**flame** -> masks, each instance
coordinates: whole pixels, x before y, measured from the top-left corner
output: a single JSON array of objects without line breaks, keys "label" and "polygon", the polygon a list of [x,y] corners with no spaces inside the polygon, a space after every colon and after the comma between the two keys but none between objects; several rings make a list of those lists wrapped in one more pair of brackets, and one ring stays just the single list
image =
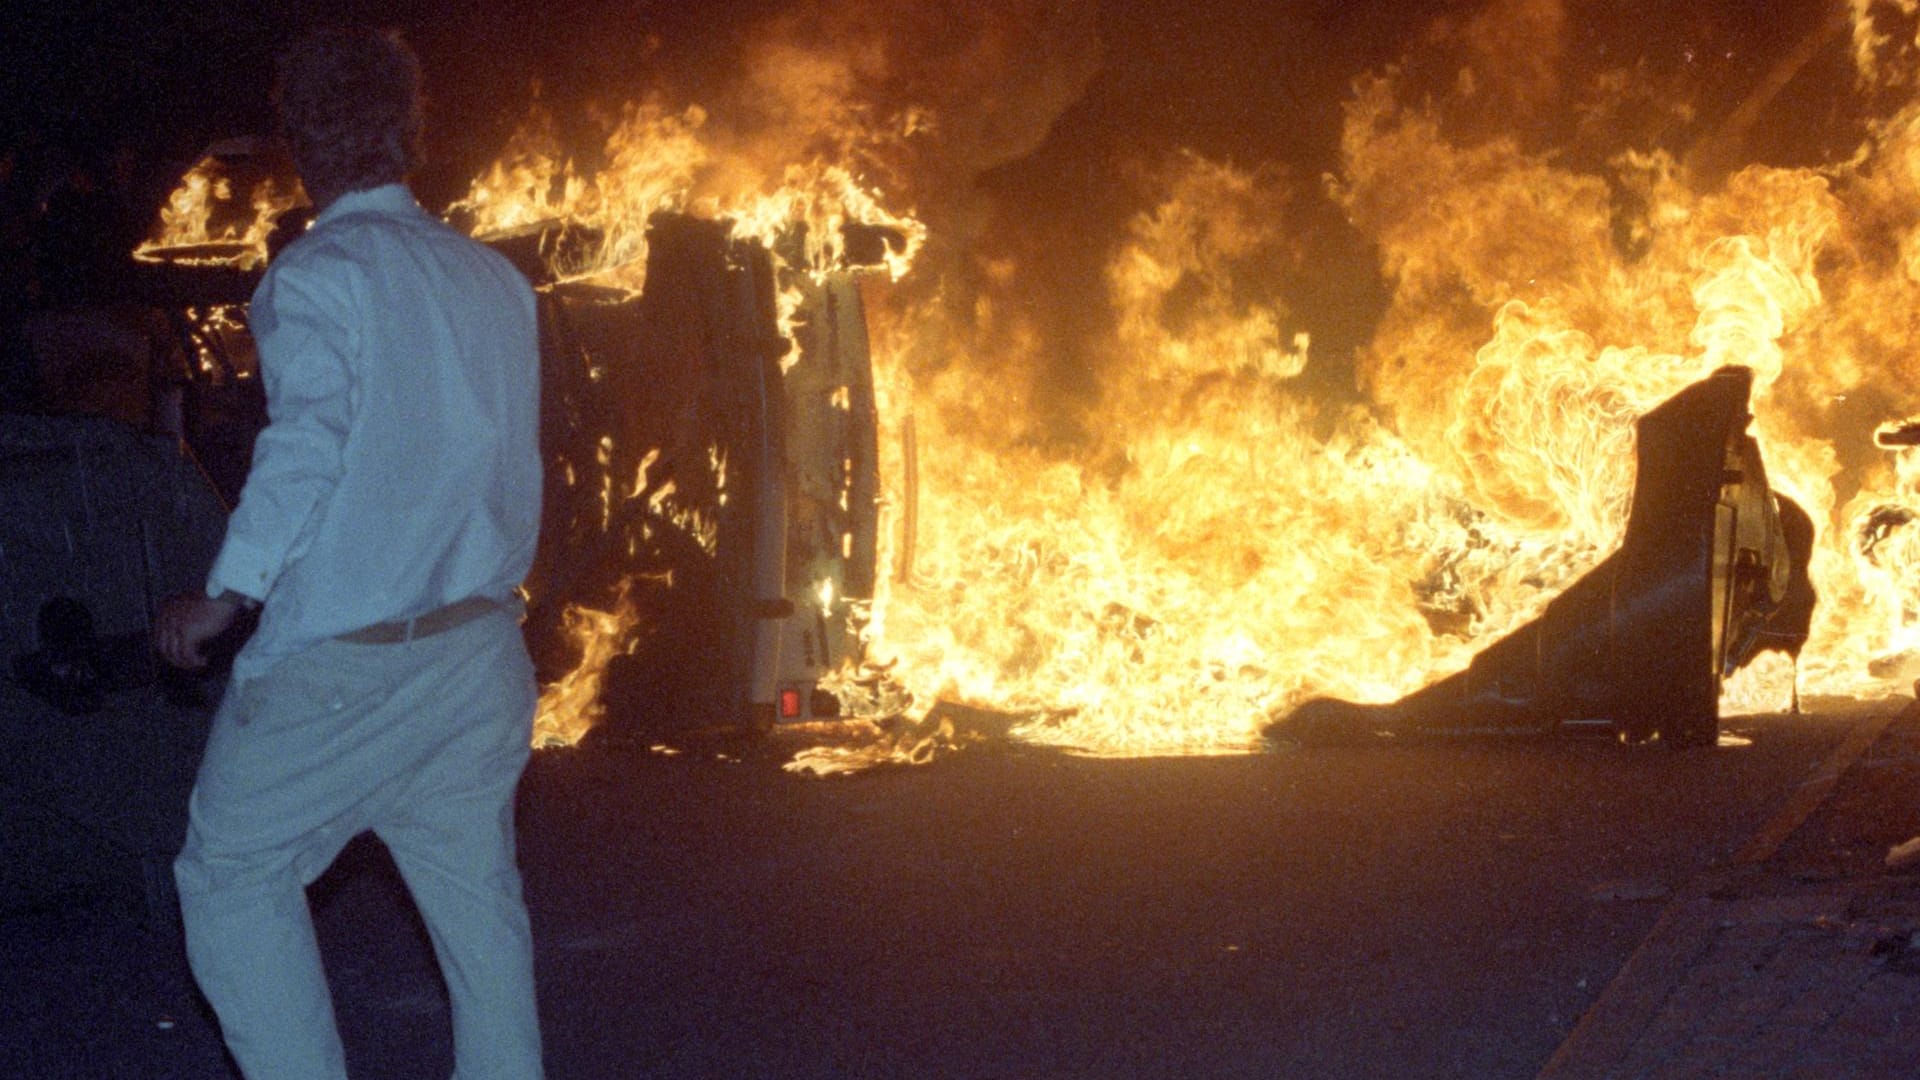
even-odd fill
[{"label": "flame", "polygon": [[253,341],[247,325],[245,305],[214,304],[203,307],[188,307],[181,312],[191,352],[189,360],[195,377],[217,386],[231,380],[242,380],[254,377],[258,363]]},{"label": "flame", "polygon": [[[848,268],[842,239],[853,225],[883,230],[883,273],[892,280],[904,275],[925,239],[926,228],[909,214],[887,210],[882,197],[842,161],[823,158],[768,164],[756,141],[713,130],[708,112],[699,106],[671,107],[658,97],[624,106],[598,154],[599,169],[585,170],[566,154],[557,136],[555,119],[538,101],[500,158],[471,183],[467,196],[448,209],[448,217],[482,239],[536,228],[569,238],[545,248],[549,269],[556,281],[587,280],[637,291],[644,287],[646,232],[652,214],[669,211],[728,221],[733,236],[762,243],[774,255],[782,287],[776,302],[779,330],[790,337],[809,279]],[[579,669],[542,691],[542,745],[570,744],[599,718],[598,674],[632,628],[632,617],[569,610],[569,627],[584,654]],[[660,455],[657,447],[640,456],[636,475],[614,475],[617,462],[628,461],[608,436],[601,439],[588,478],[569,465],[568,482],[598,485],[601,528],[610,528],[620,502],[646,497],[652,522],[681,530],[710,555],[718,548],[718,524],[707,511],[680,498],[671,480],[648,492],[647,471]],[[728,461],[713,449],[707,459],[719,503],[725,506]],[[831,582],[819,596],[823,606],[832,608]],[[859,140],[850,132],[840,149]]]},{"label": "flame", "polygon": [[594,241],[555,257],[551,268],[559,280],[599,277],[637,290],[644,285],[645,228],[652,213],[687,209],[697,173],[708,164],[709,153],[699,134],[708,116],[697,106],[673,111],[656,100],[628,104],[604,145],[605,169],[586,176],[564,155],[552,130],[553,117],[536,103],[530,117],[513,136],[505,154],[472,184],[468,196],[448,209],[481,239],[529,226],[566,223],[592,232]]},{"label": "flame", "polygon": [[553,117],[537,104],[502,156],[472,183],[468,196],[448,209],[480,238],[538,225],[563,223],[592,233],[594,242],[555,257],[551,268],[559,280],[594,278],[638,290],[644,285],[645,229],[655,212],[674,211],[733,221],[733,233],[784,252],[790,237],[800,237],[802,250],[786,262],[794,269],[819,273],[839,266],[842,226],[855,223],[891,228],[903,241],[885,254],[889,274],[904,275],[926,232],[912,216],[892,213],[844,164],[819,160],[767,169],[726,157],[708,143],[708,113],[697,105],[675,110],[656,99],[627,105],[602,148],[603,168],[584,174],[562,150],[553,132]]},{"label": "flame", "polygon": [[542,690],[533,724],[533,742],[536,747],[550,748],[574,745],[595,725],[605,710],[599,699],[602,680],[612,659],[630,651],[635,643],[631,633],[637,622],[637,609],[630,598],[631,582],[631,578],[620,583],[612,611],[599,611],[571,604],[563,614],[565,629],[583,656],[574,670]]},{"label": "flame", "polygon": [[[1920,294],[1920,105],[1883,122],[1855,162],[1824,170],[1748,166],[1716,187],[1698,184],[1664,151],[1622,151],[1600,172],[1576,170],[1506,137],[1450,138],[1436,105],[1404,105],[1395,73],[1356,84],[1332,198],[1376,245],[1392,299],[1358,365],[1360,402],[1341,404],[1298,384],[1311,345],[1292,336],[1293,315],[1235,273],[1287,238],[1289,206],[1273,175],[1183,153],[1164,172],[1161,202],[1137,218],[1107,270],[1112,326],[1099,402],[1080,426],[1093,434],[1064,450],[1009,417],[1042,416],[1034,386],[1010,409],[1006,372],[1040,369],[1036,331],[984,301],[968,314],[997,338],[1001,362],[969,364],[937,343],[984,339],[929,308],[893,316],[887,357],[913,405],[892,417],[894,439],[915,431],[921,493],[910,563],[875,605],[872,648],[922,703],[953,700],[1021,716],[1015,735],[1104,755],[1245,750],[1266,717],[1317,693],[1385,701],[1461,668],[1476,650],[1522,623],[1620,541],[1632,487],[1634,418],[1724,363],[1755,369],[1754,424],[1774,484],[1820,523],[1812,572],[1822,603],[1798,669],[1776,655],[1727,683],[1723,712],[1785,708],[1795,679],[1809,693],[1877,696],[1902,689],[1919,668],[1920,451],[1867,449],[1861,408],[1916,411],[1906,352]],[[865,763],[904,758],[883,745]]]},{"label": "flame", "polygon": [[268,261],[267,241],[281,214],[308,201],[298,182],[288,185],[268,175],[251,186],[244,204],[236,199],[233,179],[227,175],[227,167],[218,157],[206,156],[189,168],[162,208],[153,237],[136,248],[133,256],[142,260],[227,265],[243,270],[253,269]]},{"label": "flame", "polygon": [[[1660,100],[1634,72],[1568,73],[1565,12],[1547,0],[1509,0],[1432,39],[1467,53],[1448,91],[1431,93],[1397,67],[1357,80],[1346,103],[1338,166],[1322,185],[1275,168],[1180,150],[1147,170],[1148,195],[1109,250],[1080,340],[1098,390],[1076,395],[1051,383],[1060,335],[1031,294],[1054,286],[1031,256],[981,245],[927,266],[928,229],[896,192],[946,192],[939,219],[965,233],[964,183],[924,175],[961,159],[1000,163],[1032,149],[1047,125],[981,122],[918,102],[878,109],[859,92],[892,58],[866,37],[848,60],[789,43],[750,50],[745,98],[761,102],[764,125],[656,95],[622,108],[588,167],[567,153],[542,105],[450,214],[482,237],[535,228],[572,231],[551,253],[554,275],[641,288],[648,216],[665,209],[721,221],[766,245],[794,277],[837,270],[849,223],[888,231],[886,273],[866,282],[882,431],[883,530],[877,595],[850,600],[871,663],[828,682],[849,713],[882,717],[884,738],[803,754],[799,766],[820,773],[925,758],[956,740],[954,707],[1012,717],[1012,736],[1094,754],[1244,753],[1268,717],[1314,694],[1385,701],[1462,668],[1478,650],[1524,622],[1619,543],[1633,486],[1633,422],[1649,408],[1728,362],[1754,369],[1753,425],[1774,485],[1816,522],[1816,623],[1797,665],[1770,656],[1727,683],[1722,711],[1784,709],[1791,692],[1882,696],[1920,675],[1920,450],[1874,447],[1876,426],[1920,415],[1909,355],[1920,310],[1920,112],[1909,0],[1848,0],[1860,92],[1887,106],[1853,159],[1815,169],[1755,164],[1714,177],[1650,136],[1606,137],[1607,123],[1637,108],[1692,119],[1690,102]],[[1304,332],[1312,317],[1287,300],[1317,208],[1331,205],[1377,254],[1385,308],[1352,358]],[[597,715],[597,682],[634,627],[624,595],[616,611],[569,613],[585,660],[542,698],[542,744],[573,740]],[[1580,154],[1536,146],[1523,124],[1567,101],[1580,101]],[[216,180],[192,175],[167,223],[191,237]],[[643,495],[646,477],[614,476],[611,446],[592,477],[607,507]],[[710,544],[711,524],[690,511],[675,521]],[[1022,56],[997,25],[980,39]]]}]

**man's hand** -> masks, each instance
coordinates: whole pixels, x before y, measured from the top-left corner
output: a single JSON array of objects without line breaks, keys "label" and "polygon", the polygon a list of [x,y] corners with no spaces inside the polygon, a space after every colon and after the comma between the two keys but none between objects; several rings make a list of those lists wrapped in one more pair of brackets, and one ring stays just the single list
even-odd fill
[{"label": "man's hand", "polygon": [[201,651],[204,644],[219,635],[231,626],[242,607],[242,601],[230,593],[217,598],[191,593],[172,596],[162,604],[153,628],[154,647],[161,657],[174,666],[189,670],[201,670],[207,662]]}]

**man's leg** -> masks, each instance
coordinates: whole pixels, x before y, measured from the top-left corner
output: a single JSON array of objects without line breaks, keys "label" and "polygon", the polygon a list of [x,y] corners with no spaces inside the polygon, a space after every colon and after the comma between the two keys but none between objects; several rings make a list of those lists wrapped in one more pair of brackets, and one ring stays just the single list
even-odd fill
[{"label": "man's leg", "polygon": [[303,886],[288,867],[202,870],[210,862],[185,855],[177,866],[189,961],[196,979],[216,1012],[226,1044],[246,1077],[297,1080],[344,1080],[344,1058]]},{"label": "man's leg", "polygon": [[515,856],[514,791],[528,758],[536,688],[520,630],[509,615],[490,615],[437,639],[415,644],[446,649],[445,666],[435,665],[427,682],[436,690],[406,722],[437,726],[448,735],[408,780],[398,782],[374,825],[407,883],[430,934],[450,996],[457,1080],[535,1080],[542,1075],[541,1046],[535,998],[531,933]]},{"label": "man's leg", "polygon": [[339,1080],[345,1076],[344,1058],[304,890],[360,828],[353,813],[364,788],[353,776],[334,767],[340,714],[363,691],[308,669],[325,667],[302,655],[253,683],[234,682],[217,716],[192,795],[188,839],[175,865],[190,966],[219,1019],[228,1047],[247,1077]]}]

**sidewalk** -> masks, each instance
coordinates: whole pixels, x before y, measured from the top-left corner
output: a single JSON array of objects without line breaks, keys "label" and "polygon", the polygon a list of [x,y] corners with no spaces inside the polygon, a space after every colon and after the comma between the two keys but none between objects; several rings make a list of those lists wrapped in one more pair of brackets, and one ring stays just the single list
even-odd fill
[{"label": "sidewalk", "polygon": [[1682,892],[1542,1071],[1538,1080],[1705,1080],[1910,1080],[1920,1076],[1920,872],[1887,873],[1883,862],[1888,848],[1920,833],[1920,705],[1867,717],[1782,810],[1735,859]]}]

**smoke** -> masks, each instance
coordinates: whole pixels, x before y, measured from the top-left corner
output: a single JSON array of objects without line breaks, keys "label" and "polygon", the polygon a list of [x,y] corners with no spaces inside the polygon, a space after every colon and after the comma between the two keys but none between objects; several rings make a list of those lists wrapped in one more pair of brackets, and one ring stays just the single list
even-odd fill
[{"label": "smoke", "polygon": [[1525,128],[1558,111],[1564,89],[1563,77],[1569,58],[1569,17],[1562,0],[1494,0],[1465,18],[1443,17],[1434,24],[1417,50],[1423,59],[1440,61],[1457,71],[1453,77],[1462,96],[1498,106],[1488,110],[1488,121]]},{"label": "smoke", "polygon": [[[551,138],[588,170],[604,167],[594,144],[641,102],[663,116],[698,105],[707,152],[696,186],[711,195],[779,183],[782,168],[825,160],[848,167],[892,209],[923,220],[931,238],[914,271],[874,316],[920,327],[908,367],[927,374],[955,361],[1004,372],[1028,419],[1018,439],[1076,445],[1129,355],[1112,266],[1136,247],[1140,218],[1160,212],[1190,166],[1261,179],[1252,202],[1221,211],[1267,217],[1258,258],[1170,285],[1164,315],[1188,319],[1203,285],[1230,291],[1201,305],[1274,322],[1276,340],[1311,339],[1302,385],[1323,397],[1382,391],[1381,373],[1397,361],[1376,346],[1390,291],[1454,279],[1405,261],[1409,230],[1468,228],[1445,203],[1476,170],[1534,174],[1538,200],[1576,203],[1584,221],[1597,199],[1607,234],[1500,247],[1498,217],[1461,243],[1456,285],[1486,295],[1497,280],[1601,260],[1569,247],[1610,242],[1635,259],[1649,155],[1681,159],[1711,140],[1724,173],[1763,154],[1788,164],[1844,158],[1865,130],[1825,87],[1837,62],[1882,85],[1895,79],[1885,57],[1912,47],[1912,0],[1853,0],[1873,14],[1852,44],[1813,53],[1807,75],[1778,63],[1831,14],[1815,0],[1783,5],[1759,26],[1743,4],[1577,0],[1209,6],[1008,0],[978,5],[810,0],[685,11],[667,6],[603,5],[539,30],[536,62],[555,121]],[[1489,329],[1485,323],[1420,328],[1408,348],[1460,348]],[[1749,127],[1731,119],[1745,104],[1786,120]],[[1536,227],[1540,216],[1516,202],[1514,227]],[[1780,85],[1761,99],[1753,91],[1770,77]],[[1431,175],[1436,160],[1456,173]]]},{"label": "smoke", "polygon": [[1084,93],[1101,59],[1092,3],[1030,0],[959,6],[932,3],[875,5],[835,0],[819,0],[773,17],[754,29],[744,50],[744,77],[737,85],[734,113],[753,117],[762,133],[783,132],[792,144],[787,156],[821,133],[891,128],[908,154],[894,162],[912,193],[932,195],[968,185],[987,169],[1027,155],[1041,142],[1056,119]]},{"label": "smoke", "polygon": [[1914,64],[1916,53],[1920,53],[1920,4],[1912,0],[1846,0],[1853,21],[1852,50],[1861,85],[1869,89],[1897,89],[1910,86],[1920,65]]},{"label": "smoke", "polygon": [[698,107],[711,154],[702,188],[725,195],[780,184],[782,169],[819,162],[845,167],[882,193],[890,207],[954,219],[960,228],[937,227],[944,236],[964,231],[966,196],[981,173],[1031,152],[1060,114],[1082,95],[1099,64],[1100,44],[1091,3],[1023,0],[957,8],[928,3],[864,6],[837,0],[820,0],[757,10],[750,4],[688,12],[628,4],[601,5],[537,33],[536,81],[559,127],[555,133],[584,172],[599,168],[598,148],[638,101],[669,112]]},{"label": "smoke", "polygon": [[[1085,97],[1108,62],[1095,5],[1087,0],[1016,0],[960,6],[924,2],[876,5],[839,0],[817,0],[783,10],[751,26],[740,39],[738,76],[713,105],[713,130],[738,152],[720,155],[741,162],[803,162],[819,157],[846,163],[891,207],[925,222],[931,239],[910,277],[876,318],[919,325],[908,365],[930,373],[961,355],[977,363],[1025,369],[1016,381],[1058,385],[1062,380],[1042,369],[1055,362],[1017,342],[1077,325],[1070,296],[1093,302],[1100,292],[1098,259],[1074,258],[1071,267],[1035,283],[1030,276],[1049,260],[1032,258],[1028,245],[1073,231],[1052,206],[1075,193],[995,184],[995,173],[1031,160]],[[1034,302],[1010,302],[1008,293],[1026,293]]]}]

